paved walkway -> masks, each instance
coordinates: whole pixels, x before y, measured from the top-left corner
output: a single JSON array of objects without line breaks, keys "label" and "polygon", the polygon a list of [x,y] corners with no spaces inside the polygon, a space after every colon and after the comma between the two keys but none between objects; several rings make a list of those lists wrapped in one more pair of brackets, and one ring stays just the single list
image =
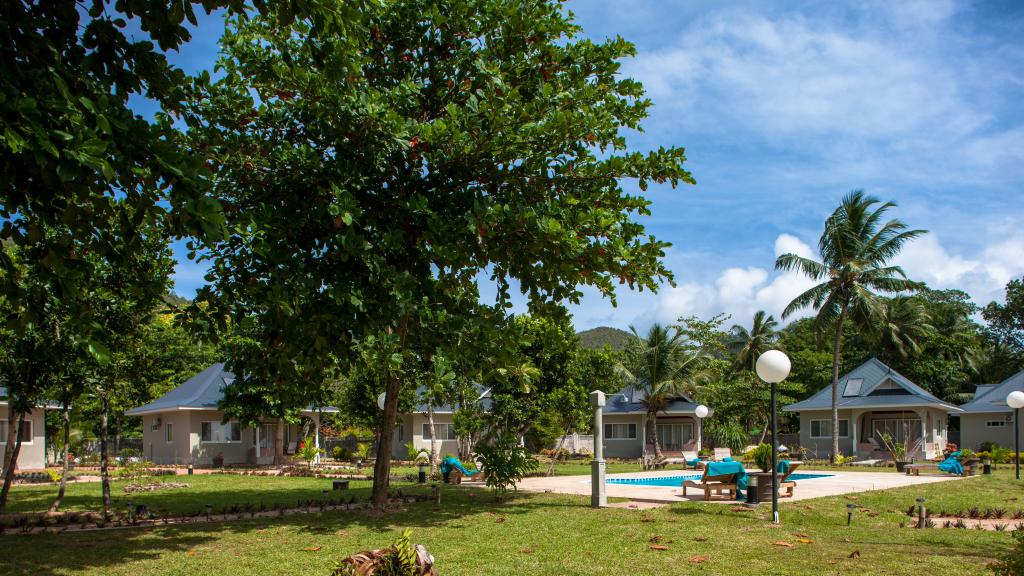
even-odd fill
[{"label": "paved walkway", "polygon": [[[946,481],[961,479],[950,475],[931,475],[909,476],[892,472],[830,471],[805,470],[801,468],[799,473],[812,473],[829,474],[833,476],[798,481],[792,500],[798,500]],[[611,498],[624,498],[638,502],[659,502],[666,503],[703,500],[703,490],[687,489],[687,496],[683,497],[681,488],[611,484],[607,484],[607,495]],[[527,477],[518,485],[518,489],[528,491],[591,495],[590,476]],[[700,474],[694,471],[654,471],[609,475],[608,478],[637,478]],[[736,502],[715,497],[714,502]]]}]

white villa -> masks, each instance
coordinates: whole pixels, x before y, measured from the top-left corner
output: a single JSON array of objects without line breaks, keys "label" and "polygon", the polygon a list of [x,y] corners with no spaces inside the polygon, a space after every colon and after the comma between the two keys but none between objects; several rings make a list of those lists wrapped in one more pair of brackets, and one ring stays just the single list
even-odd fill
[{"label": "white villa", "polygon": [[[44,469],[46,464],[45,419],[45,406],[39,405],[26,416],[24,422],[19,431],[21,438],[21,447],[14,469]],[[0,454],[5,449],[8,441],[13,440],[8,438],[8,427],[9,409],[7,399],[7,389],[0,387]]]},{"label": "white villa", "polygon": [[[217,408],[223,396],[222,388],[234,380],[234,375],[226,371],[222,362],[209,367],[153,402],[127,411],[126,416],[138,416],[142,418],[144,458],[158,464],[211,466],[216,456],[221,456],[225,465],[236,464],[271,465],[274,457],[277,419],[271,418],[254,428],[243,426],[237,421],[222,422],[225,414]],[[302,427],[296,424],[286,424],[284,433],[285,454],[294,453],[301,439]],[[319,445],[319,414],[337,412],[337,408],[329,407],[316,408],[310,407],[301,412],[315,422],[315,439]]]},{"label": "white villa", "polygon": [[[942,455],[947,443],[947,420],[950,415],[963,411],[960,407],[942,401],[880,361],[873,358],[839,378],[839,422],[840,450],[845,455],[855,455],[861,458],[890,458],[880,439],[886,432],[897,442],[920,448],[908,457],[931,459]],[[797,412],[800,416],[800,445],[809,449],[814,457],[827,458],[831,451],[831,386],[827,386],[810,398],[784,407],[784,411]]]}]

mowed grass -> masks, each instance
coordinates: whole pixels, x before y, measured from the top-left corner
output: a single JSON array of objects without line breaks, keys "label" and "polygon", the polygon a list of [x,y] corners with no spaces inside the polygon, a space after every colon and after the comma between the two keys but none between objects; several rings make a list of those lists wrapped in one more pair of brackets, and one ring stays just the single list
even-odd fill
[{"label": "mowed grass", "polygon": [[[766,505],[753,512],[735,512],[732,505],[681,503],[655,510],[589,509],[588,498],[545,494],[515,494],[499,504],[489,492],[466,487],[445,487],[441,508],[430,502],[412,503],[387,512],[361,511],[333,512],[154,529],[131,529],[29,536],[12,534],[0,537],[0,574],[173,574],[177,575],[328,574],[338,560],[359,550],[387,546],[405,528],[436,557],[438,570],[443,575],[620,574],[980,574],[991,558],[1010,549],[1009,533],[968,530],[907,528],[906,510],[922,495],[931,509],[952,511],[975,507],[1014,510],[1024,507],[1024,485],[1002,469],[995,475],[891,490],[782,503],[782,526],[770,526]],[[300,478],[208,477],[195,477],[193,487],[175,494],[186,511],[211,498],[235,499],[238,493],[290,501],[317,495],[326,481]],[[18,488],[13,491],[15,505],[26,509],[41,501],[36,488]],[[851,527],[846,526],[847,503],[860,505]],[[95,494],[85,491],[77,505],[88,507]],[[352,492],[365,498],[369,490],[358,487]],[[651,542],[666,546],[668,550],[651,550]]]}]

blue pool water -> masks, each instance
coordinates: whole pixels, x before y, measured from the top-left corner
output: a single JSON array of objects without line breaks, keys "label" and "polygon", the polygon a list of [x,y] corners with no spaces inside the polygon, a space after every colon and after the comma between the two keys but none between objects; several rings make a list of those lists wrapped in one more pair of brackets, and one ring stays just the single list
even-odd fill
[{"label": "blue pool water", "polygon": [[[641,486],[674,487],[680,487],[683,480],[700,480],[701,474],[693,474],[689,475],[680,475],[638,478],[606,478],[607,484],[615,484]],[[795,481],[831,477],[835,474],[794,473],[789,476],[789,480]]]}]

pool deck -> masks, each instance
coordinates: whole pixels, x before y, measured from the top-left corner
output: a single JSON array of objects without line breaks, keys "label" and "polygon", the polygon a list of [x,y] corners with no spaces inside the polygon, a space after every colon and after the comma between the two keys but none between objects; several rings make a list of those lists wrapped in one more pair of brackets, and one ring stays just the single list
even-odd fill
[{"label": "pool deck", "polygon": [[[891,472],[807,470],[801,468],[800,473],[832,474],[826,478],[807,479],[798,481],[793,498],[782,498],[783,502],[877,490],[962,479],[951,475],[928,475],[912,476]],[[681,488],[616,484],[606,484],[608,498],[623,498],[638,502],[650,502],[667,503],[703,500],[703,490],[688,489],[684,498]],[[587,495],[591,493],[590,476],[527,477],[517,487],[524,491]],[[617,474],[609,475],[608,478],[632,478],[661,477],[671,475],[700,474],[694,471],[664,471],[657,471]],[[735,503],[736,501],[713,496],[712,502]]]}]

